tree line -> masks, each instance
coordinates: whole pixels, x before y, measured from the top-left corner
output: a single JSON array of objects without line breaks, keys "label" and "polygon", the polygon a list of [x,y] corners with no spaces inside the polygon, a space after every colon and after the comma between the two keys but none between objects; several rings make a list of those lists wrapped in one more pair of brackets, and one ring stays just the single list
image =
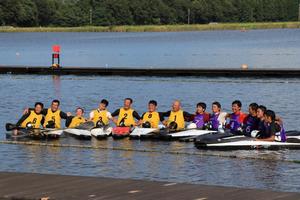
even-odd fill
[{"label": "tree line", "polygon": [[203,24],[213,22],[250,22],[283,21],[296,21],[298,18],[298,0],[0,0],[0,25],[5,26],[19,26],[23,27],[36,26],[82,26],[91,25],[102,26],[125,25],[154,25],[177,24]]}]

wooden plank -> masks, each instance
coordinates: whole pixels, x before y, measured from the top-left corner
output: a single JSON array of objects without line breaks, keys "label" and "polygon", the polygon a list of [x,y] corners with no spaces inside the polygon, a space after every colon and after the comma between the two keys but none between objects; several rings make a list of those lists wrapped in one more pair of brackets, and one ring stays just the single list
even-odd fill
[{"label": "wooden plank", "polygon": [[182,184],[162,182],[157,182],[137,180],[120,179],[73,176],[50,175],[23,173],[16,173],[0,172],[0,199],[40,199],[44,197],[49,197],[49,199],[66,199],[70,200],[101,199],[118,199],[122,200],[137,199],[147,200],[158,199],[174,200],[178,199],[203,200],[241,200],[239,199],[248,200],[252,199],[261,200],[279,200],[300,199],[300,193],[277,192],[264,190],[246,189],[227,187],[211,186],[191,184]]}]

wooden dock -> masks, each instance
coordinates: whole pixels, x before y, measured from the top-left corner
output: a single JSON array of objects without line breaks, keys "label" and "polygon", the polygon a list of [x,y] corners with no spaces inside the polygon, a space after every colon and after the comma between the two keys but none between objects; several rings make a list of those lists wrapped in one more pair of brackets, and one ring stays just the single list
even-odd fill
[{"label": "wooden dock", "polygon": [[178,68],[174,69],[170,68],[129,68],[109,68],[73,67],[63,67],[59,69],[53,69],[50,67],[43,67],[21,66],[0,66],[0,74],[33,74],[56,75],[94,75],[109,76],[113,75],[124,76],[163,76],[167,77],[174,76],[192,76],[215,77],[300,77],[300,69],[290,69],[286,68],[280,69],[272,68],[274,69],[241,69],[237,68],[225,69],[220,68],[216,69],[212,68],[201,68],[197,69],[189,68]]},{"label": "wooden dock", "polygon": [[106,200],[104,199],[128,200],[134,199],[149,200],[157,199],[172,200],[242,200],[300,200],[300,193],[276,192],[272,191],[227,187],[211,186],[191,184],[182,184],[163,182],[157,182],[136,180],[120,179],[70,176],[33,174],[27,173],[16,173],[0,172],[0,200],[33,200],[37,199],[50,200]]}]

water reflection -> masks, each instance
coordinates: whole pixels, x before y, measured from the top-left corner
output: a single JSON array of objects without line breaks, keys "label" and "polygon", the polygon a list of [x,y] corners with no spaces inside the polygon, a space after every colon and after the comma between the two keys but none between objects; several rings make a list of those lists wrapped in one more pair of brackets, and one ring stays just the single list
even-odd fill
[{"label": "water reflection", "polygon": [[59,75],[54,75],[52,76],[54,89],[55,98],[57,99],[61,99],[61,79]]}]

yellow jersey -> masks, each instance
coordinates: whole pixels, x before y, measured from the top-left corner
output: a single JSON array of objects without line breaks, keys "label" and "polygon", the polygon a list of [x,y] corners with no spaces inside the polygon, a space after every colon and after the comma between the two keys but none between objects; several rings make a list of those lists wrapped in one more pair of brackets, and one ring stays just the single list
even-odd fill
[{"label": "yellow jersey", "polygon": [[171,112],[169,118],[168,116],[168,121],[167,125],[169,126],[171,122],[176,122],[177,124],[177,130],[183,129],[185,128],[185,124],[184,115],[182,110],[180,110],[176,112],[172,111]]},{"label": "yellow jersey", "polygon": [[158,128],[159,122],[160,122],[160,118],[159,113],[155,111],[156,112],[146,112],[143,116],[143,123],[148,122],[151,124],[151,128]]},{"label": "yellow jersey", "polygon": [[21,127],[24,128],[26,128],[29,123],[32,125],[32,128],[40,128],[43,117],[43,115],[41,114],[37,114],[33,111],[29,111],[30,113],[28,117],[21,123]]}]

